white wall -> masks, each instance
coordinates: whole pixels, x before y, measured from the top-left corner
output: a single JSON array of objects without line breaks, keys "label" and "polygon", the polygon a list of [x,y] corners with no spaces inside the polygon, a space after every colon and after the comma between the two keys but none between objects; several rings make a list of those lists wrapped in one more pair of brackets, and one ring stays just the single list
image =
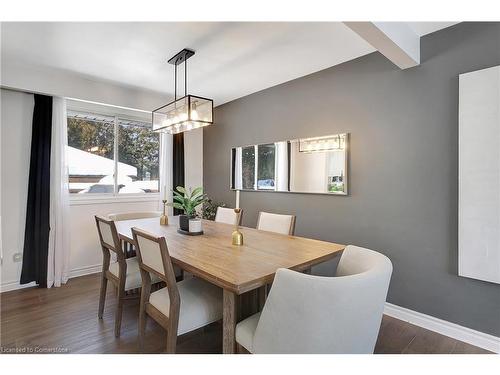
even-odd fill
[{"label": "white wall", "polygon": [[0,98],[1,104],[1,121],[0,125],[2,133],[1,142],[1,191],[2,243],[3,257],[1,269],[1,284],[17,284],[20,277],[22,263],[13,261],[14,254],[23,251],[29,171],[31,140],[31,126],[34,100],[33,95],[2,89]]},{"label": "white wall", "polygon": [[[11,90],[1,89],[1,181],[1,218],[3,262],[1,268],[1,291],[18,289],[22,262],[13,262],[13,253],[22,253],[23,250],[31,141],[31,126],[34,100],[33,95]],[[70,277],[98,271],[102,260],[93,215],[97,214],[104,215],[115,212],[158,210],[158,203],[155,199],[147,201],[143,199],[134,201],[130,197],[127,201],[87,202],[72,202],[70,210],[71,216],[70,228],[71,234]],[[185,133],[185,168],[186,186],[202,186],[203,146],[203,133],[201,129]],[[126,105],[126,103],[114,101],[115,105]]]},{"label": "white wall", "polygon": [[[91,204],[72,202],[71,209],[71,237],[70,276],[72,277],[98,271],[102,261],[102,254],[99,245],[95,226],[94,215],[105,215],[113,213],[136,211],[154,211],[158,210],[158,203],[155,199],[150,201],[130,202],[114,202]],[[203,185],[203,129],[198,129],[184,133],[185,161],[185,186],[193,188]]]},{"label": "white wall", "polygon": [[71,220],[70,224],[71,242],[70,265],[70,278],[81,275],[100,271],[100,267],[102,263],[102,254],[97,235],[97,231],[95,223],[94,215],[101,215],[105,216],[111,213],[116,213],[136,211],[155,211],[159,208],[156,200],[151,201],[135,202],[107,202],[88,204],[76,203],[72,202],[70,210]]},{"label": "white wall", "polygon": [[195,188],[199,186],[203,186],[203,129],[200,128],[195,130],[189,131],[184,133],[184,143],[185,165],[185,186],[188,188]]}]

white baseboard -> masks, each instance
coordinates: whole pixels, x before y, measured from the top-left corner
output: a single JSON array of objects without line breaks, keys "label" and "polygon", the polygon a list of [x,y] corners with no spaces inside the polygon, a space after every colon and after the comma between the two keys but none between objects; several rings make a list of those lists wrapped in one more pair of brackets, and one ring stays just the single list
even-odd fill
[{"label": "white baseboard", "polygon": [[500,353],[500,337],[491,335],[465,327],[418,312],[405,308],[386,302],[384,312],[384,314],[441,334],[496,353]]},{"label": "white baseboard", "polygon": [[0,293],[6,292],[14,290],[26,288],[36,286],[36,282],[31,282],[27,284],[20,284],[18,280],[14,280],[16,281],[9,281],[1,284],[0,289]]},{"label": "white baseboard", "polygon": [[82,267],[74,269],[69,272],[69,277],[70,279],[76,277],[82,276],[95,273],[101,272],[102,266],[102,264],[96,264],[98,265],[94,265]]},{"label": "white baseboard", "polygon": [[[90,274],[101,272],[102,264],[95,265],[87,266],[70,270],[69,275],[69,279]],[[32,282],[27,284],[20,284],[18,280],[10,281],[1,284],[0,289],[0,293],[31,287],[36,286],[36,282]]]}]

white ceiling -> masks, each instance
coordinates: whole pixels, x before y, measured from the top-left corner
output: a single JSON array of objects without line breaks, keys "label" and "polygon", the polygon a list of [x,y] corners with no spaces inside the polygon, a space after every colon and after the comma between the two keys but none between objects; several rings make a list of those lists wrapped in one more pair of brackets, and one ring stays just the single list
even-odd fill
[{"label": "white ceiling", "polygon": [[[201,23],[48,23],[2,23],[1,38],[2,62],[18,63],[46,66],[85,75],[91,78],[111,81],[124,85],[165,93],[167,101],[173,93],[173,66],[166,63],[167,59],[185,47],[193,49],[197,52],[188,62],[188,91],[193,94],[214,98],[216,104],[221,104],[249,94],[332,66],[373,52],[374,48],[340,22],[320,23],[248,23],[234,22]],[[448,26],[454,23],[408,23],[419,36]]]},{"label": "white ceiling", "polygon": [[422,36],[426,35],[445,28],[454,25],[458,23],[459,22],[407,22],[407,23],[410,27],[417,35]]}]

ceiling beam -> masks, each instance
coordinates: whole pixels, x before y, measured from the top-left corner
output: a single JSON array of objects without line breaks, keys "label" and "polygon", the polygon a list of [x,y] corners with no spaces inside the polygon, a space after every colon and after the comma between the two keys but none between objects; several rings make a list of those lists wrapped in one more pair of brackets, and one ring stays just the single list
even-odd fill
[{"label": "ceiling beam", "polygon": [[355,32],[401,69],[411,68],[420,64],[420,38],[406,23],[396,22],[344,22],[345,25]]}]

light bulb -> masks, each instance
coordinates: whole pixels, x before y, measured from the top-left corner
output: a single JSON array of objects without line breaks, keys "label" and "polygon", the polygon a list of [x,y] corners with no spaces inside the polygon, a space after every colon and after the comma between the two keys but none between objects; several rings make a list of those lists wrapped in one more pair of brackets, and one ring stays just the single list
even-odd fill
[{"label": "light bulb", "polygon": [[191,112],[191,119],[194,120],[198,120],[199,116],[198,118],[198,114],[196,110],[197,109],[192,109]]}]

